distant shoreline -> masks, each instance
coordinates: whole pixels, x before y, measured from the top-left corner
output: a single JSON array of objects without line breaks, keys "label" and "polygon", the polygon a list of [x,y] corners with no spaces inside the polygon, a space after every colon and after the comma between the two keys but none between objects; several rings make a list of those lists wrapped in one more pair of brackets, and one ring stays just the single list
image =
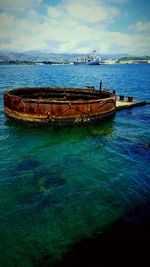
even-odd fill
[{"label": "distant shoreline", "polygon": [[[56,65],[68,64],[81,63],[79,62],[84,63],[88,62],[89,58],[88,55],[84,54],[60,54],[52,53],[30,52],[23,53],[15,52],[1,52],[0,50],[0,65],[31,65],[38,65],[36,64],[43,65],[47,65],[58,64]],[[111,54],[105,55],[101,55],[97,54],[97,58],[96,58],[100,64],[100,65],[125,64],[150,64],[150,57],[149,55],[141,56],[133,56],[122,54],[121,55],[117,54],[115,55]]]},{"label": "distant shoreline", "polygon": [[[0,66],[7,65],[74,65],[73,63],[65,62],[45,62],[47,63],[43,62],[35,62],[25,61],[22,61],[18,62],[0,62]],[[133,62],[119,61],[121,62],[111,63],[107,63],[107,62],[103,64],[98,65],[100,66],[103,65],[103,66],[106,65],[134,65],[132,64],[137,65],[149,65],[150,63],[150,62]]]}]

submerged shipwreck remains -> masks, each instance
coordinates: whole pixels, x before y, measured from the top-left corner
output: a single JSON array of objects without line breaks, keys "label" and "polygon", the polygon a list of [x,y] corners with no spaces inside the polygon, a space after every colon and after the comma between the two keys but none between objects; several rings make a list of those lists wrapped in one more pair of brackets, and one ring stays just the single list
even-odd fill
[{"label": "submerged shipwreck remains", "polygon": [[52,87],[45,87],[23,88],[19,88],[7,91],[4,91],[4,107],[5,113],[8,117],[12,118],[26,122],[42,124],[67,125],[76,125],[84,123],[91,123],[98,122],[111,116],[115,113],[116,109],[116,98],[115,93],[108,90],[102,90],[102,83],[100,83],[100,90],[95,90],[94,87],[82,88],[84,89],[78,88]]}]

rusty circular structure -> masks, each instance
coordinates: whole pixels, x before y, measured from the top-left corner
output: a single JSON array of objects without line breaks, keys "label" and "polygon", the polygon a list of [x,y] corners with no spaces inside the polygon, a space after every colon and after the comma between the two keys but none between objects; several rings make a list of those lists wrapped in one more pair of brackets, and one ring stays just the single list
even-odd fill
[{"label": "rusty circular structure", "polygon": [[73,125],[85,123],[89,123],[98,122],[113,115],[116,109],[116,96],[108,90],[99,91],[92,88],[76,88],[54,87],[33,87],[31,88],[19,88],[7,91],[4,91],[4,107],[5,113],[8,117],[27,122],[36,123],[46,124],[65,125]]}]

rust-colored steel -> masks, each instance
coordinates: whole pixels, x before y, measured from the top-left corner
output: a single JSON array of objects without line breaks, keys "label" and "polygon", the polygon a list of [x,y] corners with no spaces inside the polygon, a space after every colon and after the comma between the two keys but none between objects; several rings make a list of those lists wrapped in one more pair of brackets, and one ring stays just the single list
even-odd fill
[{"label": "rust-colored steel", "polygon": [[41,87],[39,88],[19,88],[4,92],[4,106],[5,114],[10,117],[16,119],[28,122],[37,123],[46,123],[60,125],[87,123],[97,122],[114,114],[116,109],[116,96],[112,93],[107,90],[101,91],[96,90],[92,89],[68,88],[60,87]]}]

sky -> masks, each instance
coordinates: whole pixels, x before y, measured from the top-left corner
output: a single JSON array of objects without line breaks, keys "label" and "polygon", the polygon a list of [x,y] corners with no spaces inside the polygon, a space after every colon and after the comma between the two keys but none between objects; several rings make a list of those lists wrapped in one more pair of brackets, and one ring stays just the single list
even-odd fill
[{"label": "sky", "polygon": [[0,51],[6,50],[22,52],[34,50],[59,53],[88,53],[95,49],[99,54],[113,54],[126,53],[132,55],[150,55],[150,0],[0,0]]}]

